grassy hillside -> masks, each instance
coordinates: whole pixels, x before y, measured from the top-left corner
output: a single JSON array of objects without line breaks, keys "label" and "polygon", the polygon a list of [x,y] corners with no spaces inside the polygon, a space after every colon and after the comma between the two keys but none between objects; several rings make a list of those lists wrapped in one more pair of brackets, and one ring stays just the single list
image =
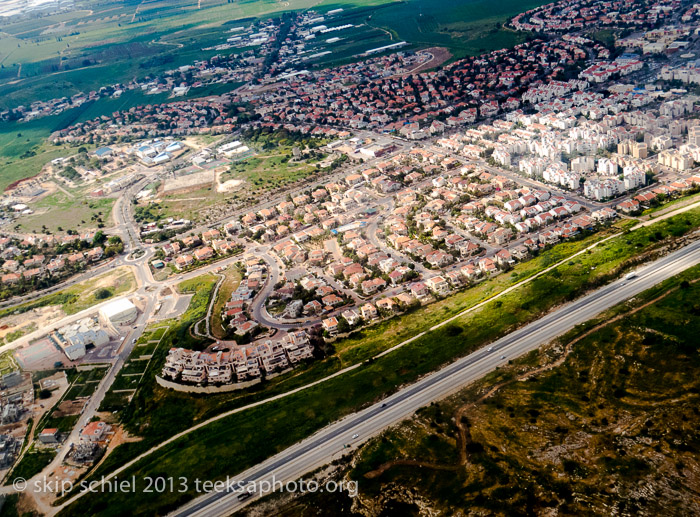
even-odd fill
[{"label": "grassy hillside", "polygon": [[[163,474],[215,479],[235,474],[285,448],[327,424],[445,364],[480,347],[524,323],[538,318],[542,313],[620,275],[625,268],[636,267],[639,253],[666,247],[699,224],[700,213],[697,209],[616,238],[564,264],[526,285],[379,359],[365,362],[360,368],[288,397],[222,418],[168,445],[124,472],[122,476],[134,475],[138,478]],[[142,441],[119,446],[94,476],[101,476],[177,432],[231,408],[296,387],[338,369],[338,365],[360,362],[389,347],[418,332],[453,314],[454,305],[463,307],[494,294],[495,284],[486,283],[473,294],[470,290],[411,314],[363,331],[353,338],[337,342],[338,353],[309,367],[261,384],[247,393],[192,397],[162,389],[148,377],[158,370],[159,361],[152,361],[153,371],[148,372],[132,403],[118,416],[130,433],[145,437]],[[192,497],[193,493],[165,493],[156,498],[138,491],[134,494],[103,494],[100,498],[86,497],[61,512],[64,516],[101,512],[112,516],[111,510],[167,513]],[[188,318],[177,330],[178,346],[183,346],[192,320]],[[553,256],[546,251],[540,258],[551,260]],[[236,440],[227,440],[235,429]]]},{"label": "grassy hillside", "polygon": [[[608,515],[612,514],[697,515],[700,509],[696,495],[700,485],[696,473],[700,467],[700,410],[700,358],[697,336],[700,331],[700,267],[696,267],[613,310],[597,322],[570,332],[551,347],[535,352],[450,399],[419,411],[415,417],[364,446],[348,474],[360,487],[361,506],[370,506],[386,515],[399,507],[404,515],[418,515],[417,503],[448,515],[473,512],[492,515]],[[347,507],[349,502],[325,496],[290,503],[282,515],[318,515],[319,504]]]}]

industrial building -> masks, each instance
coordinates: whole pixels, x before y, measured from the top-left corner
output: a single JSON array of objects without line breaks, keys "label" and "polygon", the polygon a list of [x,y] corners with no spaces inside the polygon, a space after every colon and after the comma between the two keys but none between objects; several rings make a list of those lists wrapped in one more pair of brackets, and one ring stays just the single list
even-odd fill
[{"label": "industrial building", "polygon": [[133,303],[126,298],[121,298],[110,303],[100,309],[99,313],[101,318],[106,324],[119,325],[126,325],[134,322],[138,314],[137,309]]},{"label": "industrial building", "polygon": [[88,346],[98,347],[109,343],[109,336],[105,331],[101,329],[97,321],[92,318],[87,318],[61,328],[54,332],[49,336],[52,342],[71,360],[76,360],[84,356]]}]

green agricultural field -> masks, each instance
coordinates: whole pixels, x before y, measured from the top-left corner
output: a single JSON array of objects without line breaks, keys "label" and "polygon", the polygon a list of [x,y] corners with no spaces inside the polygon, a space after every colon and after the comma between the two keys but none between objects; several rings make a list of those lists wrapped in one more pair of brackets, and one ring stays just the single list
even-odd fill
[{"label": "green agricultural field", "polygon": [[[338,5],[335,0],[292,0],[288,2],[253,0],[230,2],[223,0],[164,0],[127,4],[114,0],[100,0],[93,2],[84,2],[85,10],[15,23],[0,23],[0,109],[55,97],[56,86],[67,95],[167,70],[215,55],[215,51],[201,51],[206,47],[225,41],[226,32],[237,19],[241,26],[283,11],[309,9],[328,10]],[[345,7],[386,3],[393,0],[350,0],[344,3]]]},{"label": "green agricultural field", "polygon": [[[75,153],[75,149],[67,145],[57,145],[49,144],[46,140],[52,132],[65,127],[71,123],[73,115],[68,111],[59,115],[42,118],[26,122],[0,122],[0,189],[3,190],[14,181],[25,178],[32,177],[38,174],[46,163],[53,159]],[[84,146],[89,150],[90,146]]]},{"label": "green agricultural field", "polygon": [[[333,26],[352,24],[356,27],[321,35],[307,43],[307,47],[309,55],[327,51],[331,53],[307,61],[318,68],[334,66],[354,61],[361,59],[361,55],[368,50],[388,45],[397,41],[395,33],[384,28],[375,27],[369,24],[367,19],[370,14],[390,6],[388,5],[375,8],[348,10],[348,15],[333,18]],[[341,40],[333,43],[327,43],[327,39],[337,37]],[[403,47],[403,51],[412,47]]]},{"label": "green agricultural field", "polygon": [[[280,400],[221,419],[168,446],[125,472],[140,477],[166,471],[175,475],[201,475],[211,479],[238,472],[266,458],[334,420],[459,357],[540,316],[543,312],[613,279],[629,268],[636,267],[639,254],[647,251],[652,253],[700,225],[700,210],[696,209],[648,227],[619,236],[561,265],[537,279],[434,331],[381,358],[366,362],[363,366],[341,376]],[[277,378],[249,394],[203,397],[192,397],[158,388],[150,378],[145,381],[132,402],[120,415],[120,420],[131,433],[145,437],[142,442],[121,445],[95,473],[102,475],[178,431],[223,411],[302,385],[338,369],[339,361],[334,355],[329,360],[318,362],[306,371],[295,372],[294,378]],[[391,321],[381,334],[372,327],[350,339],[349,349],[340,341],[336,346],[349,365],[405,340],[402,326],[409,326],[411,336],[454,314],[448,305],[442,305],[443,315],[425,312],[434,305]],[[108,516],[111,508],[134,508],[169,511],[190,497],[183,494],[168,494],[155,499],[139,493],[138,497],[111,494],[105,498],[85,498],[62,514],[71,516],[85,511],[87,504],[92,512],[103,511]],[[177,330],[176,346],[192,346],[188,329],[194,319],[189,317]],[[541,255],[540,269],[564,258],[556,248]],[[484,288],[479,299],[464,303],[468,306],[501,290]],[[516,268],[510,282],[522,273],[526,278],[536,271]],[[238,439],[228,444],[224,438],[235,428]],[[201,298],[200,311],[205,311],[206,298]],[[153,360],[153,370],[157,372],[158,362]],[[163,360],[163,346],[158,353]]]},{"label": "green agricultural field", "polygon": [[475,55],[488,51],[512,46],[525,40],[525,34],[503,29],[503,25],[509,17],[547,2],[540,0],[504,0],[496,2],[485,0],[433,0],[429,2],[418,0],[407,0],[375,11],[367,23],[372,26],[388,29],[395,35],[398,41],[406,41],[414,45],[423,47],[438,46],[445,46],[458,58],[468,55]]}]

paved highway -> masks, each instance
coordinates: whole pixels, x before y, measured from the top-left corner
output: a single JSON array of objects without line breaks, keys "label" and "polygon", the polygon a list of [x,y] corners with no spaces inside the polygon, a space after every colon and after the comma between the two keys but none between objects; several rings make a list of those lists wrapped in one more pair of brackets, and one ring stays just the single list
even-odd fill
[{"label": "paved highway", "polygon": [[[696,242],[639,270],[638,277],[631,280],[619,280],[564,306],[540,319],[457,361],[388,397],[384,400],[333,424],[260,464],[238,475],[235,479],[249,481],[275,480],[284,482],[294,480],[319,467],[348,451],[347,445],[355,446],[414,413],[418,409],[435,400],[442,399],[507,362],[533,350],[611,307],[700,262],[700,242]],[[174,517],[211,517],[229,515],[259,497],[259,493],[244,501],[238,499],[240,492],[220,492],[201,496],[170,515]]]}]

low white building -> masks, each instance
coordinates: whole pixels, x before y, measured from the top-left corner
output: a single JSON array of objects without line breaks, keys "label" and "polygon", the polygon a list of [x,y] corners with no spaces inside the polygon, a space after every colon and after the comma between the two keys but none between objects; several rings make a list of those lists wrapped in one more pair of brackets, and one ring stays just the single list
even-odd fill
[{"label": "low white building", "polygon": [[87,318],[61,328],[51,334],[50,339],[63,351],[67,358],[72,361],[83,357],[86,353],[87,347],[92,346],[97,347],[105,345],[109,342],[109,335],[103,330],[99,326],[98,322],[91,318]]},{"label": "low white building", "polygon": [[112,302],[100,309],[100,316],[105,322],[114,325],[124,325],[132,323],[136,319],[138,312],[134,304],[126,298],[122,298]]}]

